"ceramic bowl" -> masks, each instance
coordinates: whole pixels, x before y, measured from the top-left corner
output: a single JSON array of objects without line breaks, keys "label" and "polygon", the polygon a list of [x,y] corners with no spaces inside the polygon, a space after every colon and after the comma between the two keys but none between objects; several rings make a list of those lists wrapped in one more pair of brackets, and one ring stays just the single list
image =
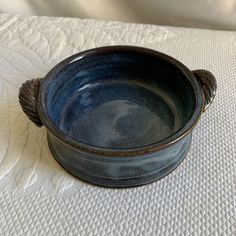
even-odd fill
[{"label": "ceramic bowl", "polygon": [[72,174],[88,182],[104,186],[117,187],[128,187],[146,184],[157,180],[173,171],[182,161],[190,148],[192,132],[201,115],[211,103],[215,95],[216,87],[215,77],[209,72],[205,70],[199,70],[191,71],[174,58],[159,52],[144,48],[128,46],[111,46],[88,50],[74,55],[66,59],[57,65],[42,79],[36,79],[25,82],[20,89],[19,98],[23,110],[36,125],[46,127],[48,132],[48,144],[54,157],[62,167]]}]

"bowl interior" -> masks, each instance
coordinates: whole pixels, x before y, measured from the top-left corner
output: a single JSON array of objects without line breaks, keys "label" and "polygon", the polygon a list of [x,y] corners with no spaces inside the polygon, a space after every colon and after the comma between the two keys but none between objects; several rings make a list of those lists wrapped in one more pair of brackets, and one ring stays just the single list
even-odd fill
[{"label": "bowl interior", "polygon": [[72,61],[64,66],[62,70],[55,74],[49,85],[46,92],[46,109],[50,118],[59,129],[76,141],[89,145],[108,149],[119,148],[124,149],[141,147],[153,144],[167,138],[175,133],[187,123],[193,114],[195,106],[195,99],[194,92],[190,83],[181,70],[169,62],[161,58],[152,55],[129,51],[115,51],[106,53],[94,54],[90,54]]}]

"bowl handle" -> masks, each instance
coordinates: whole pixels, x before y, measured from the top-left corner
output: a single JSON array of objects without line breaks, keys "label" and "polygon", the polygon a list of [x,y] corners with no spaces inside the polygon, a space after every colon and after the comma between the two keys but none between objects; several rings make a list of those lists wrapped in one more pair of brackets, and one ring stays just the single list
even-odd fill
[{"label": "bowl handle", "polygon": [[35,123],[34,124],[40,127],[44,125],[43,124],[39,116],[38,111],[37,102],[39,89],[40,87],[41,78],[37,78],[37,79],[28,80],[22,84],[22,85],[19,91],[19,102],[22,108],[22,109],[31,121]]},{"label": "bowl handle", "polygon": [[212,102],[215,96],[217,87],[217,83],[214,75],[210,72],[206,70],[198,69],[200,70],[196,70],[192,71],[200,85],[203,91],[205,103],[204,110],[205,111],[208,109]]}]

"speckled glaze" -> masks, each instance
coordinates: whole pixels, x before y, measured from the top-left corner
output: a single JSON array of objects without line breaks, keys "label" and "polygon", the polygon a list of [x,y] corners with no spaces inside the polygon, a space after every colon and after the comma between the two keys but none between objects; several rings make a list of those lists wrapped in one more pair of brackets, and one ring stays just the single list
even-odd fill
[{"label": "speckled glaze", "polygon": [[141,185],[155,181],[168,174],[176,168],[185,157],[190,147],[191,142],[192,130],[197,123],[202,113],[211,103],[215,95],[216,87],[216,82],[214,77],[210,72],[203,70],[190,71],[182,64],[176,60],[164,54],[144,48],[127,46],[112,46],[89,50],[71,56],[54,67],[40,82],[35,80],[29,81],[22,85],[19,95],[20,102],[24,111],[29,117],[34,122],[39,126],[43,124],[48,130],[48,141],[51,152],[60,165],[74,175],[86,181],[103,186],[116,187],[128,187]]}]

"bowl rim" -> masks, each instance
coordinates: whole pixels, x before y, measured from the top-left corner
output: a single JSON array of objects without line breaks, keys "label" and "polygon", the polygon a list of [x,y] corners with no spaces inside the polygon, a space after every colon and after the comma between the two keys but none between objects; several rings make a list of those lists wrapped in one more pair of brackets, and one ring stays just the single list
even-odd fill
[{"label": "bowl rim", "polygon": [[[159,151],[169,146],[174,144],[191,133],[191,132],[198,122],[204,109],[204,97],[203,92],[193,73],[183,64],[174,58],[161,52],[142,47],[122,45],[116,45],[114,46],[109,46],[94,48],[77,53],[63,60],[52,68],[41,82],[37,102],[39,114],[40,118],[47,129],[64,144],[78,151],[79,150],[83,152],[89,153],[104,157],[126,157],[143,156],[143,155]],[[74,140],[64,132],[56,126],[47,113],[45,101],[45,92],[47,87],[56,74],[62,70],[67,65],[90,55],[108,54],[116,53],[119,52],[131,52],[146,54],[168,62],[173,65],[181,71],[192,87],[195,97],[195,109],[189,121],[175,133],[160,141],[142,147],[126,148],[111,148],[99,147]]]}]

